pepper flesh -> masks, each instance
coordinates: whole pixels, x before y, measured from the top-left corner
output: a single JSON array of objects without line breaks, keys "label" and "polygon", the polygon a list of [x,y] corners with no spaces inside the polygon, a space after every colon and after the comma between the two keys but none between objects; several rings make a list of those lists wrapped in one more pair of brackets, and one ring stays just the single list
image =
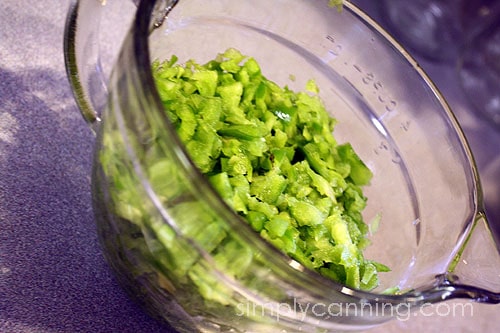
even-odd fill
[{"label": "pepper flesh", "polygon": [[369,242],[367,238],[368,228],[361,215],[367,200],[360,187],[369,184],[372,174],[349,143],[339,145],[332,134],[336,120],[330,117],[318,95],[319,89],[312,79],[307,83],[305,91],[296,93],[287,87],[282,88],[262,75],[260,67],[255,59],[242,55],[237,49],[228,49],[206,64],[201,65],[192,60],[183,65],[177,64],[175,57],[161,63],[157,61],[153,65],[153,72],[161,100],[192,160],[209,180],[224,201],[246,220],[255,231],[282,251],[307,267],[350,287],[371,290],[378,285],[378,271],[388,271],[387,266],[365,259],[362,252]]}]

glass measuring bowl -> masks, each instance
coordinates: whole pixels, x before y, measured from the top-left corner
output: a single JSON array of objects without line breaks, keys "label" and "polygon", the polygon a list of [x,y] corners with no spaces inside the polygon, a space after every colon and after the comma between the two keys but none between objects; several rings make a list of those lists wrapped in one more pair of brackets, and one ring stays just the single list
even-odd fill
[{"label": "glass measuring bowl", "polygon": [[[97,45],[100,4],[95,1],[74,1],[67,22],[65,51],[68,74],[82,113],[98,133],[92,182],[96,220],[104,252],[125,288],[155,316],[166,320],[180,332],[318,331],[327,332],[367,328],[401,316],[424,305],[456,298],[466,298],[485,303],[499,303],[500,258],[484,217],[479,180],[472,156],[460,128],[443,98],[411,57],[380,28],[352,4],[346,3],[341,13],[321,0],[277,0],[229,1],[180,0],[176,1],[141,1],[126,35],[109,81],[102,76]],[[192,58],[202,63],[230,46],[256,58],[268,78],[299,91],[310,78],[315,79],[326,107],[339,122],[334,132],[338,142],[350,142],[375,175],[365,193],[369,203],[364,212],[366,222],[380,218],[380,226],[364,256],[387,264],[393,271],[381,275],[381,286],[372,292],[351,289],[324,278],[277,251],[228,208],[192,163],[165,113],[152,79],[150,65],[156,59],[165,60],[175,53],[182,62]],[[239,253],[230,263],[221,263],[216,255],[230,250]],[[205,242],[207,233],[224,238],[224,244]],[[402,293],[386,295],[383,290],[397,286]],[[195,229],[192,221],[200,221]]]}]

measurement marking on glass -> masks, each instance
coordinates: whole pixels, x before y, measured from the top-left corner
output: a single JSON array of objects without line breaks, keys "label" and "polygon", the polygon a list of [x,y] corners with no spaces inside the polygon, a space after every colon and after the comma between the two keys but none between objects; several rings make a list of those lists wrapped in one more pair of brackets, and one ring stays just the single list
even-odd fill
[{"label": "measurement marking on glass", "polygon": [[[375,74],[371,72],[365,72],[362,67],[357,64],[353,64],[352,67],[360,74],[362,83],[370,86],[373,88],[372,93],[376,95],[379,102],[383,104],[385,108],[385,110],[390,112],[395,110],[397,106],[397,102],[391,97],[385,88],[384,84],[376,78]],[[346,62],[343,64],[348,65],[348,63]]]}]

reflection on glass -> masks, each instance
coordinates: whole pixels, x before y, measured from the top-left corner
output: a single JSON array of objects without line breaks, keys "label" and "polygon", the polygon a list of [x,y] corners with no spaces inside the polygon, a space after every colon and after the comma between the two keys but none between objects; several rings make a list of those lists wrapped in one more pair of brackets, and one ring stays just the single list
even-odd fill
[{"label": "reflection on glass", "polygon": [[459,0],[415,0],[411,1],[391,0],[383,0],[381,3],[380,12],[383,19],[383,23],[394,36],[397,39],[412,52],[414,52],[430,60],[443,61],[448,61],[456,59],[462,42],[463,31],[459,13],[463,1]]},{"label": "reflection on glass", "polygon": [[482,1],[479,5],[477,2],[474,9],[470,10],[471,3],[465,6],[462,14],[464,25],[467,29],[467,42],[462,52],[459,64],[459,73],[462,87],[471,104],[475,107],[479,115],[484,117],[500,128],[500,16],[500,3],[491,1]]}]

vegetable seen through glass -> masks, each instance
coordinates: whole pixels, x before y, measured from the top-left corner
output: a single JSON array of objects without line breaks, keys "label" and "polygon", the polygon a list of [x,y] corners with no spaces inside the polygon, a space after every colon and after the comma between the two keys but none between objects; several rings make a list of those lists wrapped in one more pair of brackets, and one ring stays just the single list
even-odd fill
[{"label": "vegetable seen through glass", "polygon": [[[179,65],[175,56],[163,62],[155,61],[152,66],[153,77],[165,111],[173,124],[191,159],[225,202],[262,237],[288,256],[326,277],[352,288],[372,291],[379,283],[379,272],[390,271],[387,266],[364,257],[363,251],[369,244],[369,228],[361,216],[367,200],[361,188],[371,182],[372,174],[349,143],[338,144],[333,135],[336,120],[329,115],[318,95],[319,89],[312,79],[307,83],[304,92],[295,92],[286,87],[281,87],[264,76],[256,59],[245,56],[235,49],[228,49],[203,65],[191,60]],[[229,232],[216,223],[200,225],[199,221],[207,214],[196,202],[177,202],[172,208],[172,214],[178,217],[185,216],[183,230],[189,234],[197,234],[197,240],[208,251],[214,251],[214,260],[219,267],[226,267],[226,274],[236,276],[251,262],[252,253],[230,240]],[[205,299],[225,304],[224,293],[218,293],[217,282],[201,278],[197,272],[199,256],[179,249],[174,258],[169,258],[168,269],[174,269],[176,275],[190,278]],[[148,178],[159,194],[175,191],[175,173],[168,160],[159,160],[147,167]],[[142,221],[140,209],[135,209],[125,186],[119,185],[117,213],[129,221]],[[150,223],[159,240],[168,248],[172,234],[160,225]],[[122,183],[126,180],[114,179]]]}]

